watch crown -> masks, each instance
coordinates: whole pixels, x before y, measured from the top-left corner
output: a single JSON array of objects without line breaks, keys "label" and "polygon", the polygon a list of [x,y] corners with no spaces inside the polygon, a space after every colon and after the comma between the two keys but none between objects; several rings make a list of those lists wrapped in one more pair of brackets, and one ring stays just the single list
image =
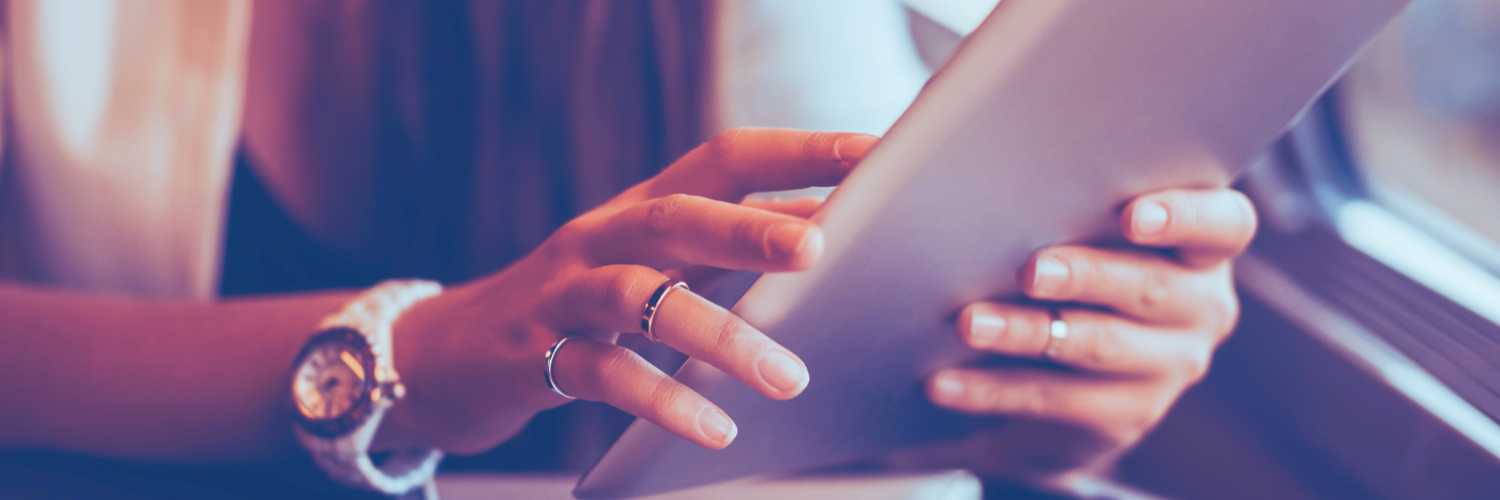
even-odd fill
[{"label": "watch crown", "polygon": [[405,395],[406,390],[403,383],[398,382],[394,382],[391,387],[390,392],[392,399],[397,400],[403,399]]}]

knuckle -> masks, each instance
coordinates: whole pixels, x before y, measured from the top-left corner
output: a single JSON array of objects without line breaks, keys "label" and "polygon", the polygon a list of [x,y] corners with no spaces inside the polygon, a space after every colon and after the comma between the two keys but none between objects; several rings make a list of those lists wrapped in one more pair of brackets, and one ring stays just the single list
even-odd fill
[{"label": "knuckle", "polygon": [[1135,427],[1137,432],[1134,438],[1138,439],[1156,427],[1167,415],[1173,407],[1181,392],[1185,390],[1186,386],[1174,386],[1160,392],[1156,400],[1145,408],[1145,411],[1138,415]]},{"label": "knuckle", "polygon": [[1101,322],[1090,328],[1092,334],[1076,343],[1082,347],[1080,355],[1081,361],[1087,366],[1102,367],[1114,365],[1122,358],[1123,351],[1122,343],[1118,336],[1118,332],[1111,322]]},{"label": "knuckle", "polygon": [[571,243],[577,240],[583,231],[581,220],[576,218],[565,223],[554,232],[550,240],[563,243]]},{"label": "knuckle", "polygon": [[720,353],[734,350],[743,340],[741,321],[731,313],[726,312],[715,316],[704,324],[702,332],[703,337],[703,344]]},{"label": "knuckle", "polygon": [[1111,425],[1107,426],[1109,436],[1119,444],[1124,445],[1131,445],[1141,440],[1164,419],[1175,398],[1168,394],[1149,399],[1144,403],[1135,405],[1129,410],[1118,413]]},{"label": "knuckle", "polygon": [[1052,401],[1055,396],[1055,391],[1049,384],[1041,383],[1021,384],[1014,393],[1015,398],[1012,402],[1014,414],[1021,417],[1039,419],[1047,417],[1052,407]]},{"label": "knuckle", "polygon": [[652,286],[653,278],[659,279],[659,274],[652,270],[636,266],[628,266],[615,273],[606,293],[610,300],[610,306],[618,317],[625,318],[632,318],[638,316],[645,306],[643,297],[650,292],[646,289]]},{"label": "knuckle", "polygon": [[584,216],[566,222],[553,233],[539,248],[541,252],[552,257],[561,257],[577,253],[584,247],[590,233],[590,223]]},{"label": "knuckle", "polygon": [[725,130],[716,135],[707,142],[703,146],[711,159],[718,160],[722,160],[731,156],[736,146],[736,143],[741,134],[742,134],[752,129],[749,127],[736,127]]},{"label": "knuckle", "polygon": [[742,146],[742,135],[753,130],[749,127],[736,127],[721,132],[704,144],[707,162],[718,172],[732,181],[738,181],[743,175],[739,167],[740,162],[736,160],[736,149]]},{"label": "knuckle", "polygon": [[705,151],[705,158],[707,165],[726,181],[733,185],[738,185],[743,183],[749,174],[745,169],[751,166],[745,164],[737,150],[745,147],[746,134],[754,134],[754,127],[734,127],[718,134],[702,146]]},{"label": "knuckle", "polygon": [[986,380],[969,374],[962,374],[960,379],[963,383],[963,391],[958,406],[973,411],[985,412],[994,410],[1002,406],[1001,401],[996,398],[1000,396]]},{"label": "knuckle", "polygon": [[1145,311],[1152,310],[1169,302],[1171,298],[1172,273],[1160,266],[1149,263],[1142,267],[1142,273],[1136,300],[1138,309]]},{"label": "knuckle", "polygon": [[1221,336],[1226,336],[1235,329],[1237,328],[1242,310],[1238,295],[1231,290],[1225,302],[1225,308],[1223,312],[1222,323],[1220,327]]},{"label": "knuckle", "polygon": [[673,413],[673,409],[679,407],[685,398],[685,394],[681,386],[672,379],[667,377],[662,377],[655,381],[648,394],[648,403],[654,412],[663,417],[667,417]]},{"label": "knuckle", "polygon": [[769,249],[764,247],[768,244],[767,237],[770,228],[763,225],[753,218],[744,217],[735,219],[730,222],[730,236],[737,247],[760,250],[770,256]]},{"label": "knuckle", "polygon": [[1219,293],[1217,298],[1211,301],[1203,310],[1205,325],[1214,338],[1221,339],[1227,336],[1237,325],[1240,311],[1240,306],[1237,295],[1230,289]]},{"label": "knuckle", "polygon": [[643,231],[648,235],[661,237],[671,233],[681,212],[687,204],[691,203],[692,196],[684,194],[674,194],[652,200],[646,203],[645,213],[640,221]]},{"label": "knuckle", "polygon": [[550,344],[550,342],[554,342],[556,337],[552,331],[532,323],[524,322],[520,323],[512,323],[496,329],[492,332],[497,342],[497,347],[509,352],[522,351],[529,351],[531,347]]},{"label": "knuckle", "polygon": [[1184,353],[1180,358],[1176,364],[1177,364],[1184,379],[1189,383],[1195,383],[1203,379],[1208,373],[1212,360],[1212,349],[1208,348],[1193,348]]},{"label": "knuckle", "polygon": [[599,354],[596,365],[597,369],[592,371],[596,378],[594,385],[598,386],[602,380],[619,380],[629,376],[634,363],[634,354],[625,348],[612,345]]},{"label": "knuckle", "polygon": [[1204,349],[1199,351],[1189,359],[1188,372],[1189,378],[1192,382],[1196,382],[1205,378],[1208,374],[1211,368],[1212,362],[1212,351],[1208,349]]},{"label": "knuckle", "polygon": [[1216,338],[1223,338],[1233,331],[1237,325],[1239,317],[1239,303],[1237,298],[1231,296],[1220,302],[1215,314],[1214,331]]}]

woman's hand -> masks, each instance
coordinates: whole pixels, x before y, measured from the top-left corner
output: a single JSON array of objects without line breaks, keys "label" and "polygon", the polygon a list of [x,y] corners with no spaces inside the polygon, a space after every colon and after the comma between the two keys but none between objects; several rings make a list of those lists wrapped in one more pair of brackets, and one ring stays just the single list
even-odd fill
[{"label": "woman's hand", "polygon": [[928,397],[938,405],[966,413],[1009,417],[974,440],[911,452],[904,457],[932,465],[970,467],[987,474],[1023,479],[1044,478],[1062,472],[1108,464],[1158,423],[1181,393],[1204,376],[1214,351],[1237,321],[1238,305],[1232,282],[1231,259],[1244,249],[1256,230],[1256,217],[1247,197],[1233,190],[1179,191],[1150,194],[1134,200],[1121,214],[1122,231],[1132,243],[1165,251],[1059,246],[1037,252],[1019,274],[1021,288],[1028,297],[1055,305],[1057,317],[1066,324],[1066,336],[1054,335],[1052,310],[1046,306],[999,303],[976,303],[963,310],[957,322],[958,336],[971,347],[1010,357],[1049,361],[1057,366],[1016,366],[951,369],[933,375],[927,386]]},{"label": "woman's hand", "polygon": [[[718,407],[665,374],[633,352],[613,344],[617,332],[640,333],[642,312],[655,288],[693,266],[772,272],[804,271],[817,261],[824,246],[820,230],[805,218],[741,204],[749,193],[835,185],[877,140],[874,136],[767,129],[734,129],[693,150],[663,172],[563,226],[529,256],[494,275],[458,286],[413,308],[395,325],[396,364],[408,388],[407,397],[396,405],[376,441],[380,447],[435,446],[455,453],[475,453],[491,448],[516,433],[535,412],[567,403],[543,379],[543,353],[565,334],[586,337],[568,342],[556,355],[553,373],[561,389],[581,399],[606,402],[708,448],[723,448],[734,439],[737,427]],[[773,399],[789,399],[801,393],[810,380],[802,360],[729,312],[689,291],[677,290],[663,298],[652,329],[662,342],[714,366]]]}]

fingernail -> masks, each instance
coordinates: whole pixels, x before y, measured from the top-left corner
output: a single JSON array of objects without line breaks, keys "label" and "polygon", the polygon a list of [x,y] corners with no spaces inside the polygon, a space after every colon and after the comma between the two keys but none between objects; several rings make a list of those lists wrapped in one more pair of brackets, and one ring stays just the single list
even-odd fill
[{"label": "fingernail", "polygon": [[875,136],[867,135],[857,135],[859,136],[850,137],[839,140],[835,145],[835,156],[842,163],[851,165],[857,162],[864,157],[873,146],[878,142],[879,138]]},{"label": "fingernail", "polygon": [[1070,272],[1069,268],[1060,260],[1050,256],[1044,255],[1037,258],[1034,268],[1033,285],[1033,293],[1039,295],[1052,295],[1059,291],[1067,282]]},{"label": "fingernail", "polygon": [[698,421],[701,433],[710,440],[719,443],[730,443],[737,434],[737,425],[725,414],[717,408],[710,406],[706,406],[699,412]]},{"label": "fingernail", "polygon": [[766,254],[767,258],[793,256],[802,250],[806,245],[810,231],[807,225],[795,223],[786,223],[773,227],[766,235]]},{"label": "fingernail", "polygon": [[1161,205],[1155,202],[1143,201],[1136,204],[1132,217],[1133,232],[1138,235],[1149,235],[1158,232],[1166,225],[1169,216],[1167,210]]},{"label": "fingernail", "polygon": [[757,369],[761,378],[766,384],[783,393],[794,394],[801,390],[808,382],[808,374],[804,366],[787,354],[778,350],[772,349],[764,352],[757,363]]},{"label": "fingernail", "polygon": [[951,374],[943,373],[936,376],[933,383],[933,397],[939,402],[954,402],[962,398],[964,391],[964,386],[962,382],[957,376]]},{"label": "fingernail", "polygon": [[975,347],[992,347],[997,343],[1007,324],[1003,317],[986,313],[974,312],[971,317],[969,328],[970,346]]}]

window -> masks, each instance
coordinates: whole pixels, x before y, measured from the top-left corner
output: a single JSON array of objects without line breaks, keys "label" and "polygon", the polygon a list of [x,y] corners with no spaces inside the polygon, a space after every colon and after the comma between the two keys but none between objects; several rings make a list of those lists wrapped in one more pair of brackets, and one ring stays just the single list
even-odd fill
[{"label": "window", "polygon": [[1340,106],[1345,133],[1354,156],[1372,185],[1372,194],[1406,199],[1416,198],[1491,242],[1500,241],[1500,0],[1416,0],[1402,17],[1373,42],[1339,87]]}]

